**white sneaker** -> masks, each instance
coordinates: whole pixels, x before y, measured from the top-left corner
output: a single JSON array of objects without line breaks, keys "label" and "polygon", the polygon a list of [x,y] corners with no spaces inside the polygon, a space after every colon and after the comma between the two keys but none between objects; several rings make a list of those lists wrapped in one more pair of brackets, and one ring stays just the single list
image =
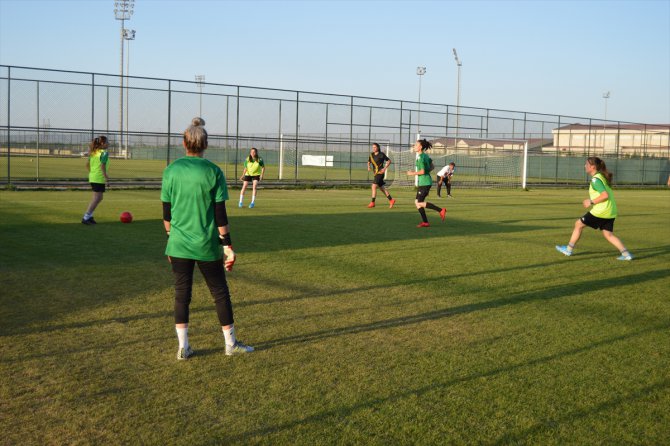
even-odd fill
[{"label": "white sneaker", "polygon": [[178,352],[177,353],[177,360],[186,360],[194,354],[194,352],[189,345],[187,348],[179,348]]},{"label": "white sneaker", "polygon": [[234,345],[230,346],[231,345],[226,344],[225,350],[225,354],[230,356],[240,354],[253,352],[254,348],[246,345],[239,341],[237,341]]}]

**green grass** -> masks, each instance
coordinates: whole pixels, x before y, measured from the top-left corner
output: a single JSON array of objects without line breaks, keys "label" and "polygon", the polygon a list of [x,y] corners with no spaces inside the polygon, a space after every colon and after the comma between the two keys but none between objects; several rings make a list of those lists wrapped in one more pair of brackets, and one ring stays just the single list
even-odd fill
[{"label": "green grass", "polygon": [[[377,208],[367,210],[368,190],[289,191],[261,190],[255,210],[235,208],[235,191],[229,211],[238,262],[229,277],[239,338],[257,348],[253,354],[227,358],[212,302],[202,278],[197,272],[189,335],[197,356],[177,363],[171,274],[163,253],[165,242],[158,191],[110,191],[96,213],[97,227],[79,224],[91,192],[0,192],[1,410],[4,444],[378,444],[670,444],[670,192],[616,190],[620,212],[615,231],[637,257],[633,262],[616,262],[616,251],[597,231],[586,230],[573,258],[556,253],[553,245],[567,243],[574,220],[582,214],[583,190],[500,191],[454,190],[455,200],[431,199],[449,205],[446,224],[430,210],[431,228],[420,230],[411,190],[393,191],[399,205],[390,211],[381,198]],[[117,222],[120,211],[132,210],[136,220],[128,226]]]}]

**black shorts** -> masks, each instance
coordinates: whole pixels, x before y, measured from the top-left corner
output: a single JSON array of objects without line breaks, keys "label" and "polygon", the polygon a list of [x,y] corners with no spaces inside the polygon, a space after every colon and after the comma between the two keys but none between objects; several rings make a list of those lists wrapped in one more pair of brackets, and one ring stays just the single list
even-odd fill
[{"label": "black shorts", "polygon": [[416,197],[417,202],[424,202],[429,193],[431,186],[418,186]]},{"label": "black shorts", "polygon": [[605,230],[613,233],[613,229],[615,218],[607,219],[594,216],[589,212],[588,212],[580,219],[582,223],[594,229]]},{"label": "black shorts", "polygon": [[106,189],[106,185],[103,183],[90,183],[91,187],[94,192],[104,193]]},{"label": "black shorts", "polygon": [[260,175],[251,176],[247,175],[246,174],[243,178],[243,181],[259,181],[260,177]]},{"label": "black shorts", "polygon": [[383,187],[385,184],[384,178],[384,174],[375,174],[373,182],[373,184],[375,184],[380,187]]}]

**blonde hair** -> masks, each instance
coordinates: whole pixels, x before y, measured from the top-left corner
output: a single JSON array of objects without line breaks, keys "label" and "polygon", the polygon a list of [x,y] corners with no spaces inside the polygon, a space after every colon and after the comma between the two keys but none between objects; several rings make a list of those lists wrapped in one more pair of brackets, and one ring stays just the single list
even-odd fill
[{"label": "blonde hair", "polygon": [[208,147],[208,136],[207,132],[204,128],[205,120],[199,117],[194,117],[191,124],[184,132],[184,143],[187,150],[193,153],[201,153]]}]

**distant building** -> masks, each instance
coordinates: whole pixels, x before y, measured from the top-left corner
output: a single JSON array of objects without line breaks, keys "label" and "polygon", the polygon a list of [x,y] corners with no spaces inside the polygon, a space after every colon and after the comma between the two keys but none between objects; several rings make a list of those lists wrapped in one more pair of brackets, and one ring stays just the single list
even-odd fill
[{"label": "distant building", "polygon": [[541,148],[543,153],[553,153],[557,152],[567,155],[581,155],[585,154],[603,156],[642,157],[640,156],[666,158],[670,156],[670,124],[663,125],[645,124],[608,124],[600,126],[579,124],[572,124],[552,130],[553,138],[553,145]]},{"label": "distant building", "polygon": [[[444,138],[437,138],[431,141],[433,147],[432,152],[438,154],[456,151],[463,152],[500,151],[514,151],[523,150],[524,146],[524,141],[520,140],[510,140],[490,138],[458,138],[446,137]],[[536,151],[541,151],[543,147],[552,145],[552,139],[532,138],[527,140],[529,152]]]}]

